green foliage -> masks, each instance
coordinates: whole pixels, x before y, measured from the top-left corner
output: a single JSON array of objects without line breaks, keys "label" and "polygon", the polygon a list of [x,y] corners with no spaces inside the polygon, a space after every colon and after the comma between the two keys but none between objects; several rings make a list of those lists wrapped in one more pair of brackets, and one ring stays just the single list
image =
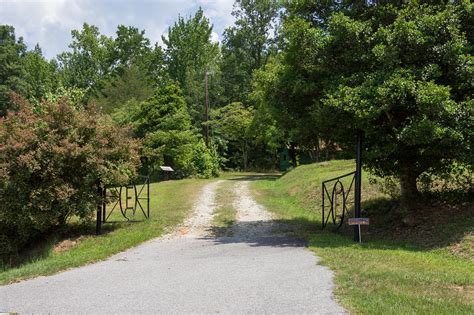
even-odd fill
[{"label": "green foliage", "polygon": [[138,66],[130,66],[132,67],[122,69],[122,74],[116,76],[111,80],[105,84],[104,88],[100,91],[100,95],[95,100],[97,106],[107,113],[112,113],[124,107],[124,110],[127,110],[126,103],[136,101],[140,102],[149,98],[153,92],[151,85],[148,81],[148,78]]},{"label": "green foliage", "polygon": [[417,193],[416,179],[424,172],[438,172],[447,168],[454,160],[472,156],[470,141],[472,137],[472,78],[474,74],[471,35],[462,32],[468,28],[462,24],[472,13],[472,5],[466,3],[421,5],[414,2],[407,4],[362,4],[353,6],[343,1],[338,4],[333,2],[317,5],[309,0],[296,4],[289,4],[289,13],[284,20],[282,53],[256,76],[256,95],[288,133],[288,137],[300,145],[313,145],[310,140],[323,139],[325,143],[337,142],[341,147],[353,146],[356,129],[364,130],[365,137],[364,164],[380,176],[395,176],[400,179],[402,199],[408,200]]},{"label": "green foliage", "polygon": [[25,93],[28,87],[26,81],[24,80],[25,70],[23,66],[22,59],[26,51],[26,47],[21,37],[17,40],[15,36],[15,31],[13,26],[5,25],[0,25],[0,116],[4,116],[9,108],[9,92],[14,91],[20,93]]},{"label": "green foliage", "polygon": [[112,58],[117,65],[117,70],[120,72],[125,67],[129,67],[132,65],[138,65],[146,62],[151,52],[149,39],[145,37],[145,30],[141,31],[135,27],[130,26],[118,25],[116,33],[116,37],[114,41]]},{"label": "green foliage", "polygon": [[60,64],[60,75],[62,84],[67,87],[77,87],[83,89],[87,89],[91,95],[100,90],[107,75],[110,74],[112,61],[111,55],[114,42],[112,38],[100,34],[99,29],[95,26],[84,23],[81,31],[75,29],[71,32],[73,40],[69,47],[73,50],[70,52],[64,52],[57,56]]},{"label": "green foliage", "polygon": [[205,100],[204,93],[205,88],[204,84],[206,72],[210,74],[212,79],[209,85],[209,90],[211,101],[215,99],[219,91],[218,80],[219,74],[217,66],[217,59],[219,55],[218,43],[211,43],[212,26],[200,8],[195,14],[187,19],[180,16],[173,26],[169,28],[167,37],[162,36],[162,40],[166,46],[165,53],[166,64],[168,69],[169,77],[173,80],[178,82],[183,91],[191,116],[196,127],[200,127],[202,120]]},{"label": "green foliage", "polygon": [[201,139],[193,146],[193,157],[192,162],[194,175],[195,173],[197,177],[206,178],[210,178],[219,176],[220,172],[220,158],[217,151],[215,147],[207,148],[203,139]]},{"label": "green foliage", "polygon": [[18,107],[17,111],[9,113],[0,123],[0,191],[1,195],[0,212],[0,238],[2,242],[1,254],[20,248],[35,235],[46,231],[54,226],[63,225],[72,215],[86,220],[93,214],[99,201],[96,185],[98,180],[106,184],[125,184],[135,173],[139,161],[137,152],[138,142],[129,138],[127,129],[116,128],[108,117],[99,115],[92,109],[88,110],[72,106],[65,97],[57,102],[43,102],[40,107],[35,109],[30,103],[16,95],[12,101]]},{"label": "green foliage", "polygon": [[33,51],[26,52],[23,59],[25,74],[24,78],[28,83],[28,87],[25,95],[32,101],[38,103],[45,99],[46,95],[54,92],[58,89],[59,83],[58,77],[56,71],[57,65],[55,61],[48,62],[43,56],[41,48],[37,44]]},{"label": "green foliage", "polygon": [[235,102],[217,109],[212,112],[212,122],[211,129],[215,137],[219,138],[223,141],[220,143],[231,156],[224,156],[228,159],[227,167],[236,166],[245,170],[248,166],[248,159],[250,143],[252,138],[252,134],[250,127],[252,120],[253,108],[246,108],[240,103]]},{"label": "green foliage", "polygon": [[67,87],[59,86],[55,92],[49,92],[44,96],[44,100],[54,103],[56,103],[64,99],[69,102],[71,106],[80,107],[86,107],[86,96],[89,89],[82,89],[75,87]]},{"label": "green foliage", "polygon": [[144,154],[149,171],[155,173],[159,171],[158,167],[161,165],[171,166],[176,172],[176,176],[181,177],[185,177],[193,175],[199,175],[207,177],[211,174],[216,174],[217,163],[213,154],[204,148],[192,128],[191,119],[181,90],[178,85],[171,83],[156,89],[153,96],[140,104],[131,120],[134,127],[135,132],[138,137],[143,138],[144,148]]},{"label": "green foliage", "polygon": [[236,19],[235,25],[226,29],[223,33],[221,70],[223,74],[222,83],[224,90],[225,103],[238,102],[243,102],[247,104],[249,100],[248,97],[251,90],[251,82],[253,71],[262,67],[266,63],[272,47],[273,41],[271,37],[271,31],[273,30],[279,7],[279,2],[272,0],[255,1],[243,0],[235,1],[234,9],[232,14]]}]

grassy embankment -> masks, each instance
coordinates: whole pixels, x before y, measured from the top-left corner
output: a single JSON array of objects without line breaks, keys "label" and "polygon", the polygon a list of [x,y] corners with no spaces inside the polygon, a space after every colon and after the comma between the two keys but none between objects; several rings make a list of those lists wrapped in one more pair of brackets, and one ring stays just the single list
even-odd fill
[{"label": "grassy embankment", "polygon": [[[169,181],[150,184],[150,220],[139,222],[133,222],[127,223],[120,213],[119,209],[115,209],[108,221],[120,221],[115,223],[108,223],[103,226],[104,234],[95,237],[95,223],[80,225],[71,224],[67,231],[63,232],[61,237],[56,234],[31,246],[32,250],[22,253],[20,261],[13,267],[5,267],[0,270],[0,284],[4,284],[33,277],[52,274],[62,270],[83,265],[104,259],[112,255],[139,244],[149,239],[159,236],[181,222],[192,210],[193,205],[203,185],[209,182],[208,180],[188,179],[176,181]],[[144,219],[139,209],[136,214],[136,220]]]},{"label": "grassy embankment", "polygon": [[427,205],[417,214],[420,219],[415,226],[405,226],[394,212],[398,204],[381,193],[375,185],[370,184],[367,176],[363,178],[363,215],[371,218],[371,226],[362,228],[363,244],[357,244],[352,241],[352,230],[346,226],[336,234],[331,225],[325,231],[321,231],[321,181],[355,170],[353,161],[332,161],[328,163],[308,165],[299,167],[279,178],[256,181],[252,185],[256,199],[283,221],[294,224],[294,232],[307,238],[309,242],[309,248],[322,258],[321,263],[328,266],[335,271],[336,297],[350,312],[368,314],[474,314],[474,221],[472,204],[450,205],[437,201]]}]

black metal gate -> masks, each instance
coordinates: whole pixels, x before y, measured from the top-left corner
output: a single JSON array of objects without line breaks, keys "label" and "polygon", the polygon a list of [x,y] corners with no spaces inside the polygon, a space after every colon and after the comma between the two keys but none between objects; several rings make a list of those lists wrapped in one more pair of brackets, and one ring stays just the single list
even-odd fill
[{"label": "black metal gate", "polygon": [[[327,180],[322,182],[322,229],[325,228],[330,218],[338,230],[342,225],[348,209],[348,204],[353,203],[354,205],[354,218],[360,218],[361,212],[361,194],[362,172],[362,144],[363,134],[361,130],[357,130],[356,157],[356,170],[353,172]],[[354,240],[358,242],[360,239],[360,227],[354,226]],[[350,184],[345,186],[342,181],[345,178],[350,178]],[[354,193],[352,201],[349,197],[353,188],[354,186]],[[326,216],[326,208],[329,207],[329,210]]]},{"label": "black metal gate", "polygon": [[[140,175],[132,182],[125,186],[111,187],[103,186],[98,182],[98,194],[102,197],[102,201],[97,210],[97,215],[96,234],[100,234],[102,223],[108,223],[110,217],[115,210],[120,211],[122,217],[129,221],[136,221],[136,214],[142,212],[144,220],[150,218],[150,176],[144,176]],[[108,212],[107,205],[112,206]]]},{"label": "black metal gate", "polygon": [[[333,223],[338,230],[342,225],[348,209],[348,205],[354,203],[354,197],[350,198],[351,193],[353,189],[356,171],[334,178],[322,182],[322,229],[324,229],[331,218]],[[344,185],[344,179],[349,178],[349,185]],[[328,211],[325,210],[329,207]]]}]

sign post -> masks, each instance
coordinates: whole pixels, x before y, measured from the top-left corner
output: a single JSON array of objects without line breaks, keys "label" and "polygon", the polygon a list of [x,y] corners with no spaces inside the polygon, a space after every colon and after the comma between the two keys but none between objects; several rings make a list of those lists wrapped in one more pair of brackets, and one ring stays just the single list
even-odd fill
[{"label": "sign post", "polygon": [[361,237],[361,225],[369,225],[369,218],[349,218],[348,220],[348,224],[350,225],[354,225],[355,229],[358,233],[358,242],[360,243],[362,242]]}]

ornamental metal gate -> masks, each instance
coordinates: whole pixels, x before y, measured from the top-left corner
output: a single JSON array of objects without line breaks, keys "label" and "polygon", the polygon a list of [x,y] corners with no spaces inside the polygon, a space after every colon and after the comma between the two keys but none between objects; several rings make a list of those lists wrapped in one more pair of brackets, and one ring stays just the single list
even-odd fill
[{"label": "ornamental metal gate", "polygon": [[[115,211],[120,211],[121,215],[129,222],[141,221],[137,219],[137,215],[141,213],[143,219],[149,219],[150,215],[150,176],[140,176],[127,185],[115,187],[105,187],[98,182],[98,193],[101,197],[102,201],[97,210],[97,215],[96,234],[100,234],[102,223],[112,222],[108,220]],[[111,206],[110,210],[108,210],[107,206]]]},{"label": "ornamental metal gate", "polygon": [[[356,158],[356,170],[353,172],[327,180],[322,182],[322,230],[326,227],[329,220],[332,219],[332,221],[338,230],[342,225],[345,217],[348,211],[348,205],[352,203],[354,204],[354,218],[360,218],[361,212],[361,189],[362,167],[362,142],[363,134],[361,130],[357,130]],[[354,226],[354,240],[358,242],[360,241],[360,226]],[[349,180],[350,184],[344,185],[343,181],[346,177]],[[352,189],[354,192],[352,200],[350,197]],[[330,208],[326,213],[326,208]]]},{"label": "ornamental metal gate", "polygon": [[[322,182],[322,229],[324,229],[331,218],[333,223],[338,230],[342,225],[348,209],[348,205],[354,202],[354,197],[350,198],[351,194],[354,190],[353,189],[356,171],[334,178]],[[344,179],[348,179],[348,181],[344,181]],[[325,210],[329,208],[328,212]]]}]

